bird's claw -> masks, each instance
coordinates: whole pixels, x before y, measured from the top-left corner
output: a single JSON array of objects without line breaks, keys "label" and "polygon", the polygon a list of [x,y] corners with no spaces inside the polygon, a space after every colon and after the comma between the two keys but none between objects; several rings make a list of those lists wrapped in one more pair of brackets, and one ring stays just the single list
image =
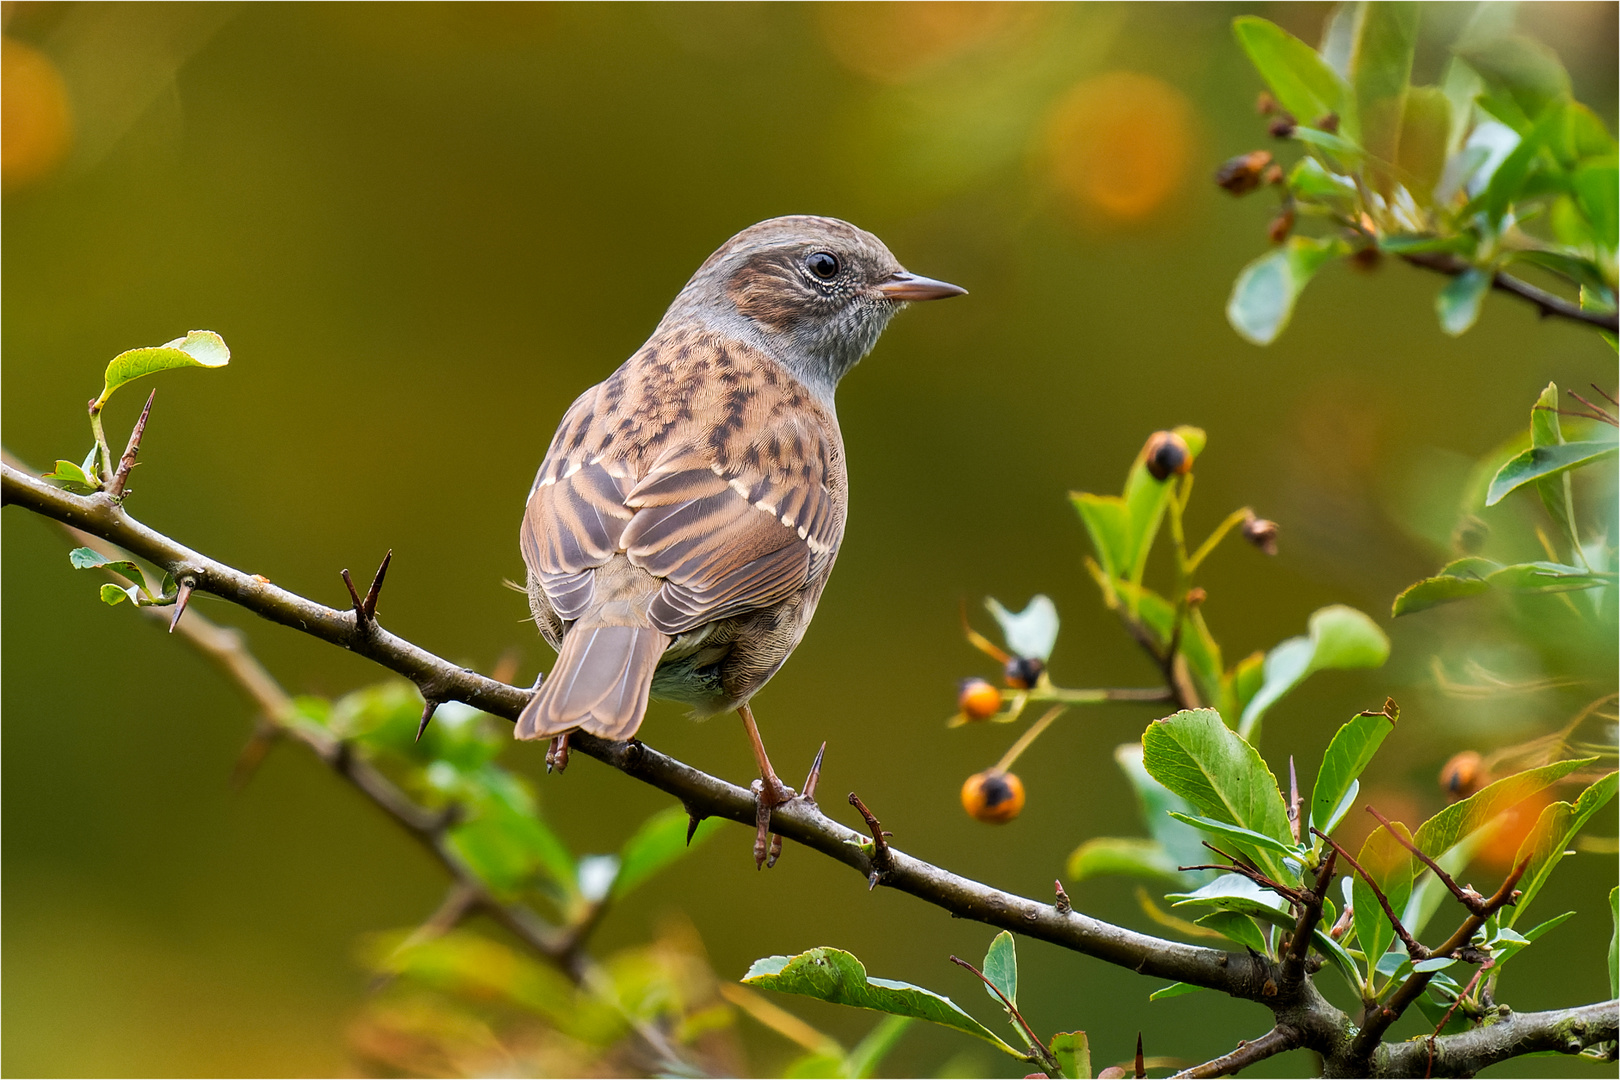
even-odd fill
[{"label": "bird's claw", "polygon": [[756,818],[757,830],[753,853],[757,868],[764,867],[773,867],[781,852],[781,837],[772,834],[770,828],[772,812],[777,808],[799,797],[795,791],[773,776],[768,779],[757,779],[750,784],[756,800]]},{"label": "bird's claw", "polygon": [[569,760],[569,732],[551,738],[545,761],[547,773],[554,771],[561,773],[565,771]]}]

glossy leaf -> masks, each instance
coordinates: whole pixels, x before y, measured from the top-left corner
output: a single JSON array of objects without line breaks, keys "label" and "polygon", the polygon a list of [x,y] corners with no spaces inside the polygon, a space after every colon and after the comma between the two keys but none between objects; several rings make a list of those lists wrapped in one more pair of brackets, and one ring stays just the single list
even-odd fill
[{"label": "glossy leaf", "polygon": [[110,583],[105,583],[100,586],[99,593],[101,601],[110,606],[115,606],[127,600],[138,603],[138,587],[130,586],[127,590]]},{"label": "glossy leaf", "polygon": [[1472,327],[1477,320],[1485,297],[1491,289],[1494,274],[1476,267],[1471,267],[1454,277],[1441,289],[1436,299],[1436,311],[1443,331],[1450,336],[1459,336]]},{"label": "glossy leaf", "polygon": [[1231,911],[1217,910],[1198,919],[1197,924],[1213,930],[1238,944],[1251,949],[1264,956],[1268,949],[1263,931],[1250,916]]},{"label": "glossy leaf", "polygon": [[689,819],[684,807],[677,805],[662,810],[649,817],[622,846],[619,855],[619,870],[612,889],[613,899],[620,899],[664,868],[684,857],[691,848],[705,841],[722,826],[722,818],[706,818],[698,825],[689,847],[687,840]]},{"label": "glossy leaf", "polygon": [[114,391],[134,380],[160,371],[185,367],[217,368],[228,364],[230,353],[221,336],[210,331],[192,331],[185,336],[157,347],[139,348],[121,353],[110,362],[105,372],[105,385],[97,403],[104,403]]},{"label": "glossy leaf", "polygon": [[1092,1073],[1088,1037],[1084,1031],[1056,1033],[1050,1043],[1050,1048],[1058,1063],[1060,1074],[1069,1080],[1090,1080]]},{"label": "glossy leaf", "polygon": [[1264,668],[1264,683],[1244,709],[1238,731],[1246,739],[1257,740],[1260,721],[1268,709],[1315,671],[1380,667],[1389,655],[1389,639],[1372,619],[1355,609],[1341,604],[1318,609],[1309,618],[1307,636],[1292,638],[1276,646],[1267,656]]},{"label": "glossy leaf", "polygon": [[1341,726],[1330,741],[1312,789],[1309,819],[1311,824],[1327,833],[1337,825],[1346,797],[1387,736],[1393,730],[1399,711],[1393,715],[1378,713],[1357,715]]},{"label": "glossy leaf", "polygon": [[1348,107],[1348,87],[1338,73],[1310,46],[1269,21],[1255,16],[1241,16],[1233,20],[1233,29],[1237,40],[1280,104],[1302,124],[1312,124],[1329,113],[1344,117]]},{"label": "glossy leaf", "polygon": [[[982,971],[991,984],[1015,1006],[1017,1005],[1018,978],[1016,951],[1013,937],[1009,931],[1002,931],[992,942],[984,958]],[[986,992],[999,1003],[1000,999],[986,986]]]},{"label": "glossy leaf", "polygon": [[[1378,828],[1366,838],[1356,861],[1375,881],[1395,912],[1403,912],[1412,893],[1415,862],[1409,851],[1383,828]],[[1352,885],[1353,920],[1357,941],[1369,964],[1374,965],[1383,957],[1395,940],[1395,932],[1371,888],[1361,876],[1357,874]],[[1404,838],[1411,839],[1411,834],[1401,822],[1395,822],[1394,826]]]},{"label": "glossy leaf", "polygon": [[1551,785],[1577,769],[1592,763],[1593,758],[1557,762],[1515,774],[1494,782],[1472,796],[1442,810],[1420,826],[1413,837],[1417,846],[1432,858],[1437,858],[1466,837],[1489,824],[1508,808]]},{"label": "glossy leaf", "polygon": [[[1143,736],[1144,767],[1156,780],[1213,819],[1260,833],[1287,846],[1292,840],[1284,804],[1274,776],[1253,746],[1234,733],[1214,710],[1185,710],[1150,724]],[[1250,853],[1272,879],[1284,882],[1297,881],[1297,874],[1284,866],[1283,858],[1275,852],[1250,844]]]},{"label": "glossy leaf", "polygon": [[99,490],[101,486],[98,480],[92,475],[94,450],[92,450],[92,465],[82,466],[66,460],[57,459],[53,472],[45,474],[40,479],[54,482],[68,490],[78,494],[87,494]]},{"label": "glossy leaf", "polygon": [[1294,917],[1286,900],[1260,886],[1246,877],[1234,873],[1223,875],[1195,891],[1167,895],[1174,907],[1193,906],[1206,906],[1259,919],[1276,926],[1291,928],[1294,924]]},{"label": "glossy leaf", "polygon": [[1519,884],[1522,894],[1515,906],[1506,910],[1501,922],[1506,926],[1514,925],[1542,887],[1578,833],[1597,812],[1609,803],[1616,793],[1617,773],[1611,772],[1585,789],[1574,803],[1554,802],[1543,809],[1535,825],[1522,842],[1514,861],[1515,866],[1528,859],[1529,864]]},{"label": "glossy leaf", "polygon": [[1175,862],[1159,841],[1140,838],[1096,837],[1084,842],[1071,854],[1066,865],[1066,877],[1076,882],[1107,875],[1120,875],[1179,883],[1184,879]]},{"label": "glossy leaf", "polygon": [[1012,613],[993,598],[987,598],[986,606],[999,625],[1009,652],[1019,657],[1049,660],[1059,629],[1059,618],[1055,605],[1047,596],[1036,594],[1021,612]]},{"label": "glossy leaf", "polygon": [[848,952],[821,946],[793,956],[771,956],[755,961],[741,981],[752,986],[811,997],[828,1002],[925,1020],[972,1035],[1021,1060],[1028,1060],[1024,1053],[1012,1047],[944,996],[903,982],[869,977],[860,961]]},{"label": "glossy leaf", "polygon": [[1298,853],[1292,845],[1254,831],[1211,819],[1172,812],[1171,816],[1245,851],[1257,849],[1270,851],[1286,858],[1296,857]]},{"label": "glossy leaf", "polygon": [[1613,441],[1581,441],[1550,446],[1532,447],[1519,454],[1502,466],[1490,483],[1486,498],[1486,506],[1494,505],[1511,492],[1528,483],[1615,456],[1620,447]]},{"label": "glossy leaf", "polygon": [[1345,242],[1337,237],[1313,238],[1294,236],[1285,244],[1252,262],[1239,274],[1227,305],[1228,320],[1238,334],[1255,345],[1267,345],[1274,341],[1288,325],[1297,297],[1323,264],[1349,251]]}]

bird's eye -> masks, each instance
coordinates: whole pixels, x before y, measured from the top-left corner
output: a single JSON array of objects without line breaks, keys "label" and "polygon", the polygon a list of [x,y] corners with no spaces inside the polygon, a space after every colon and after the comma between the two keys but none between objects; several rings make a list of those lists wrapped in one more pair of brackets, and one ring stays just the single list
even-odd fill
[{"label": "bird's eye", "polygon": [[812,274],[824,281],[829,281],[836,276],[840,268],[840,263],[836,256],[828,252],[821,251],[812,254],[808,257],[806,265]]}]

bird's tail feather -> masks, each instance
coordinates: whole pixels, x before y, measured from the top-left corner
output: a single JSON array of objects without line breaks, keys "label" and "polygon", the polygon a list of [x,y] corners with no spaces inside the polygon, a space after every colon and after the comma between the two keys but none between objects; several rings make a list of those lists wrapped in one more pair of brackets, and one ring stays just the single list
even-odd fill
[{"label": "bird's tail feather", "polygon": [[546,739],[577,728],[606,739],[621,741],[632,738],[644,718],[654,672],[671,639],[653,628],[617,625],[575,625],[565,636],[556,665],[521,714],[514,733],[517,739]]}]

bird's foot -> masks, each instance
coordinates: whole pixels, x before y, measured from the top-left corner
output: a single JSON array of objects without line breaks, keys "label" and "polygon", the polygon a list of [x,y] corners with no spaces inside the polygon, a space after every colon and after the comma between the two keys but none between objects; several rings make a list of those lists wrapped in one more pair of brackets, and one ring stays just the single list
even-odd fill
[{"label": "bird's foot", "polygon": [[803,792],[797,793],[777,780],[776,785],[780,799],[767,805],[762,795],[766,786],[763,780],[756,780],[752,786],[759,807],[757,821],[758,827],[754,851],[756,866],[774,867],[782,852],[782,839],[780,835],[769,833],[770,816],[775,807],[797,800],[815,806],[814,793],[819,780],[821,767],[826,747],[825,741],[818,751],[806,779]]},{"label": "bird's foot", "polygon": [[559,773],[565,772],[569,759],[569,743],[570,733],[565,733],[551,738],[545,761],[548,774],[554,770]]}]

